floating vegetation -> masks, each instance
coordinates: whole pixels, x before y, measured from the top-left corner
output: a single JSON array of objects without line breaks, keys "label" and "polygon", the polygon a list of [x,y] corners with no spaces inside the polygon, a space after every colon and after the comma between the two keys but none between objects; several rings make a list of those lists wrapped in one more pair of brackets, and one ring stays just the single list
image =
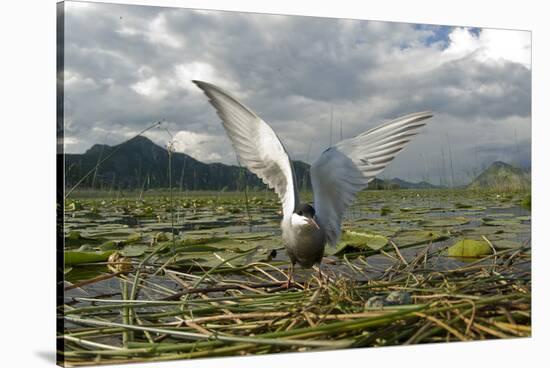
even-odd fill
[{"label": "floating vegetation", "polygon": [[89,263],[106,261],[109,257],[114,251],[95,251],[78,250],[74,251],[65,251],[64,257],[65,259],[65,265],[75,265],[85,263]]},{"label": "floating vegetation", "polygon": [[389,240],[385,236],[377,234],[367,232],[350,230],[343,230],[340,241],[337,245],[335,254],[343,252],[345,250],[352,248],[355,250],[368,249],[377,250],[387,245]]},{"label": "floating vegetation", "polygon": [[479,258],[488,255],[492,253],[492,245],[488,241],[484,241],[468,239],[463,239],[454,244],[453,246],[449,247],[447,251],[449,256],[453,257],[474,258]]},{"label": "floating vegetation", "polygon": [[285,288],[288,261],[280,238],[278,201],[271,193],[249,193],[249,212],[237,210],[245,207],[242,195],[227,193],[196,193],[173,198],[174,228],[170,214],[170,199],[162,193],[140,196],[130,193],[110,197],[105,193],[74,192],[65,205],[65,299],[58,312],[66,330],[57,337],[64,342],[63,361],[68,366],[159,361],[200,357],[257,354],[521,337],[531,336],[531,274],[530,213],[522,205],[524,193],[506,194],[506,201],[492,193],[453,190],[405,191],[369,191],[361,193],[356,204],[346,213],[342,238],[337,248],[327,248],[320,279],[317,271],[296,269],[296,282]]},{"label": "floating vegetation", "polygon": [[420,225],[426,227],[450,227],[464,225],[468,224],[471,221],[465,217],[454,217],[452,218],[434,218],[420,221]]}]

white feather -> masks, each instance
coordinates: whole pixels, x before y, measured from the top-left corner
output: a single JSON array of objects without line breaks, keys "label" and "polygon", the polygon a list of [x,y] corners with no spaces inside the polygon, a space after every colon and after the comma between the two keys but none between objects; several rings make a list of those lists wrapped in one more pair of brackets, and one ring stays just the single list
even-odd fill
[{"label": "white feather", "polygon": [[260,178],[277,193],[282,204],[284,220],[289,220],[295,208],[299,204],[299,200],[294,172],[287,153],[274,131],[259,117],[251,110],[238,101],[228,93],[217,86],[201,81],[192,81],[203,90],[216,110],[230,139],[237,154],[239,161]]},{"label": "white feather", "polygon": [[291,217],[290,225],[293,227],[302,227],[308,225],[310,225],[309,224],[306,217],[305,216],[301,216],[295,213],[293,213]]},{"label": "white feather", "polygon": [[341,223],[344,212],[355,199],[357,193],[366,187],[370,181],[384,169],[406,145],[411,137],[418,133],[419,128],[426,124],[422,121],[432,116],[431,112],[420,112],[401,117],[386,123],[352,138],[340,142],[326,150],[322,154],[312,165],[310,175],[314,193],[314,206],[317,218],[325,232],[327,242],[334,245],[338,242],[341,231]]}]

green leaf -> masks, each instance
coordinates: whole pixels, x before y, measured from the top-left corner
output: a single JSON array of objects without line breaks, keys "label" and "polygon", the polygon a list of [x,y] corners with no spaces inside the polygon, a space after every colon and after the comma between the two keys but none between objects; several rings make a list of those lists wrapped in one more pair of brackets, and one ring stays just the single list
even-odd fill
[{"label": "green leaf", "polygon": [[521,202],[522,207],[526,208],[527,209],[531,210],[531,194],[528,194]]},{"label": "green leaf", "polygon": [[452,246],[447,249],[448,256],[455,257],[461,257],[476,258],[492,254],[492,249],[489,244],[485,241],[476,240],[470,239],[464,239],[459,241]]},{"label": "green leaf", "polygon": [[418,245],[427,243],[432,242],[432,243],[444,240],[449,237],[447,234],[440,231],[420,230],[404,230],[397,233],[395,237],[392,239],[398,247]]},{"label": "green leaf", "polygon": [[65,261],[65,265],[73,265],[85,263],[103,262],[108,260],[109,256],[115,251],[113,249],[108,251],[99,251],[95,252],[81,251],[64,251]]},{"label": "green leaf", "polygon": [[452,218],[436,218],[424,220],[420,222],[420,225],[426,227],[448,227],[464,225],[469,223],[471,221],[465,217],[454,217]]},{"label": "green leaf", "polygon": [[391,208],[387,207],[382,207],[380,210],[380,215],[382,216],[386,216],[391,213],[392,213],[392,212]]},{"label": "green leaf", "polygon": [[270,238],[274,236],[274,232],[255,232],[253,233],[247,233],[229,234],[228,237],[238,240],[244,240],[248,241],[265,239]]},{"label": "green leaf", "polygon": [[75,250],[82,252],[91,251],[95,251],[95,249],[93,245],[87,244],[83,244],[77,249]]},{"label": "green leaf", "polygon": [[500,240],[491,241],[495,248],[502,249],[517,249],[522,247],[522,245],[520,242],[508,240],[509,239],[502,239]]},{"label": "green leaf", "polygon": [[149,247],[146,245],[126,245],[120,252],[121,255],[125,257],[138,257],[144,254],[145,252]]},{"label": "green leaf", "polygon": [[388,239],[384,236],[376,234],[365,232],[356,231],[348,230],[344,230],[341,237],[340,241],[336,247],[336,251],[334,254],[342,252],[346,248],[352,248],[360,250],[367,248],[377,250],[383,247],[388,243]]},{"label": "green leaf", "polygon": [[98,240],[88,236],[84,236],[80,231],[74,231],[76,230],[72,231],[71,231],[66,235],[65,240],[65,245],[69,247],[78,246],[87,243],[96,243],[99,241]]},{"label": "green leaf", "polygon": [[211,252],[223,250],[220,248],[207,245],[199,244],[198,244],[196,245],[188,245],[177,247],[176,250],[179,253],[188,253],[207,252]]},{"label": "green leaf", "polygon": [[142,237],[141,233],[137,233],[137,232],[130,235],[129,236],[125,241],[126,244],[129,244],[140,241],[142,238]]},{"label": "green leaf", "polygon": [[180,241],[180,244],[184,246],[197,245],[210,244],[214,244],[222,241],[226,239],[227,238],[217,237],[187,237]]},{"label": "green leaf", "polygon": [[101,244],[98,248],[103,251],[111,250],[115,250],[118,249],[121,242],[116,240],[110,240],[106,242]]},{"label": "green leaf", "polygon": [[484,225],[491,226],[512,226],[520,223],[521,222],[517,219],[499,219],[487,218],[483,218],[482,220]]}]

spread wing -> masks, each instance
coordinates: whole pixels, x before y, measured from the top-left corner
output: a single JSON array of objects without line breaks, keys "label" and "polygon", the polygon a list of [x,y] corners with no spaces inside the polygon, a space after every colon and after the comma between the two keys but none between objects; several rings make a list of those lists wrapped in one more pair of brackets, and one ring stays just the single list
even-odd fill
[{"label": "spread wing", "polygon": [[429,112],[420,112],[404,116],[376,127],[353,138],[344,140],[324,151],[321,155],[312,165],[310,173],[314,194],[314,206],[317,218],[325,230],[328,242],[333,245],[337,244],[341,232],[340,228],[343,214],[347,207],[351,205],[359,191],[365,188],[370,181],[383,170],[407,144],[412,136],[416,135],[421,127],[425,125],[424,121],[433,115]]},{"label": "spread wing", "polygon": [[298,204],[299,200],[294,172],[287,153],[279,139],[271,127],[251,110],[220,88],[209,83],[193,80],[195,84],[204,91],[217,112],[237,154],[239,161],[277,193],[282,204],[284,217],[289,218]]}]

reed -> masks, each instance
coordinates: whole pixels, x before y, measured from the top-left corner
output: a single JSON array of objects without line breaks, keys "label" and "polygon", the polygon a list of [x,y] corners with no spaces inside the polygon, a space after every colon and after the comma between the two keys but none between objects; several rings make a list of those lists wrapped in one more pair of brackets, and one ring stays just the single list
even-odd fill
[{"label": "reed", "polygon": [[[161,245],[135,267],[133,273],[117,275],[123,291],[121,299],[106,299],[94,297],[76,297],[72,304],[64,306],[65,332],[57,337],[65,340],[64,361],[69,366],[159,361],[200,357],[336,349],[359,347],[523,337],[531,336],[530,292],[531,272],[516,270],[522,260],[529,259],[530,253],[526,248],[517,252],[499,251],[479,261],[436,273],[425,266],[440,253],[424,245],[418,247],[417,255],[413,258],[392,247],[383,252],[393,261],[383,274],[393,276],[374,279],[360,276],[355,280],[338,276],[326,264],[323,269],[331,282],[319,284],[312,278],[304,289],[297,287],[269,293],[279,285],[265,275],[275,275],[277,266],[256,264],[246,270],[264,283],[258,283],[242,277],[235,280],[235,276],[244,270],[227,265],[238,258],[247,258],[248,252],[237,254],[187,281],[181,278],[183,291],[171,291],[177,300],[168,300],[164,297],[151,298],[150,294],[137,298],[137,287],[146,281],[152,289],[166,289],[161,285],[166,274],[185,275],[174,263],[167,267],[164,275],[152,276],[159,264],[155,256],[162,250]],[[385,296],[396,291],[410,294],[410,304],[369,307],[367,301],[374,296]],[[355,267],[353,272],[361,274],[366,270]],[[218,273],[223,269],[229,269],[233,272]],[[158,336],[166,336],[162,341],[157,341]]]}]

